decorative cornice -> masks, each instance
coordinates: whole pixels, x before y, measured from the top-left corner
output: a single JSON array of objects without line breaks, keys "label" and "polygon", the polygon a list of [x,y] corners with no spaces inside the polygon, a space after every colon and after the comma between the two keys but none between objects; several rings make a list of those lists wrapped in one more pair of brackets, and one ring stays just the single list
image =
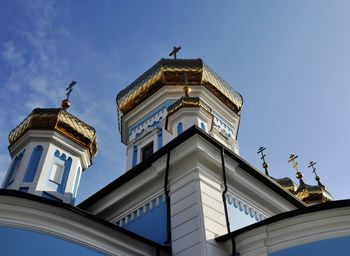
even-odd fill
[{"label": "decorative cornice", "polygon": [[241,199],[237,197],[232,194],[227,194],[227,196],[226,196],[228,204],[238,209],[243,213],[248,216],[249,216],[257,221],[260,221],[266,219],[266,216],[256,209],[246,203]]},{"label": "decorative cornice", "polygon": [[154,208],[159,207],[162,202],[164,203],[166,198],[164,194],[161,195],[148,201],[141,206],[126,215],[125,215],[114,222],[116,225],[122,227],[128,225],[129,223],[134,221],[142,217],[142,215],[146,214],[154,209]]}]

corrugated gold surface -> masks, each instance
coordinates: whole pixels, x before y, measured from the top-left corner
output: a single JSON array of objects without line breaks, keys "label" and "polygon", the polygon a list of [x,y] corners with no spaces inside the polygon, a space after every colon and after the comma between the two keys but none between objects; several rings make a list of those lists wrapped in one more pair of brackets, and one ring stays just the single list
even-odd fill
[{"label": "corrugated gold surface", "polygon": [[292,193],[294,193],[296,190],[296,186],[292,180],[290,178],[286,177],[284,178],[273,178],[274,180],[286,190]]},{"label": "corrugated gold surface", "polygon": [[198,98],[200,97],[181,97],[180,99],[170,106],[168,108],[168,116],[169,116],[174,113],[181,108],[186,107],[201,107],[207,111],[207,112],[211,113],[211,108],[205,103]]},{"label": "corrugated gold surface", "polygon": [[96,132],[94,128],[88,125],[66,111],[62,109],[57,109],[53,108],[43,109],[38,108],[33,110],[31,114],[25,119],[14,129],[10,132],[8,138],[10,145],[16,142],[26,131],[30,129],[41,130],[55,130],[61,133],[67,137],[72,139],[79,144],[83,146],[88,148],[91,156],[91,159],[97,152]]},{"label": "corrugated gold surface", "polygon": [[243,104],[242,96],[234,90],[200,59],[162,59],[143,74],[126,88],[117,94],[117,104],[121,112],[125,113],[129,111],[164,85],[184,85],[184,72],[187,76],[188,84],[193,85],[204,85],[222,101],[229,107],[237,113],[239,113]]},{"label": "corrugated gold surface", "polygon": [[295,192],[296,197],[308,204],[322,203],[332,201],[333,199],[329,192],[323,187],[318,185],[313,186],[311,185],[305,184],[301,184],[297,189]]}]

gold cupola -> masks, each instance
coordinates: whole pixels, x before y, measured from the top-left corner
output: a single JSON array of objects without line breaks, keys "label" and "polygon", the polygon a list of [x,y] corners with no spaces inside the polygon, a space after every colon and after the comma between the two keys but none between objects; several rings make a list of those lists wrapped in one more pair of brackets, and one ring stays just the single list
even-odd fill
[{"label": "gold cupola", "polygon": [[70,139],[89,151],[90,161],[96,155],[97,151],[96,133],[95,129],[68,112],[67,111],[71,104],[68,99],[64,99],[61,104],[61,108],[36,108],[16,127],[8,134],[9,147],[16,143],[28,130],[50,130],[55,131]]},{"label": "gold cupola", "polygon": [[[299,171],[298,167],[298,163],[295,160],[298,156],[291,154],[288,162],[292,162],[294,167],[296,171],[296,177],[299,181],[299,185],[294,194],[298,198],[307,204],[310,205],[332,201],[333,199],[331,195],[326,189],[324,185],[320,182],[320,178],[318,177],[316,173],[316,178],[315,178],[318,183],[317,185],[310,185],[305,183],[303,179],[303,174]],[[311,166],[313,167],[313,165],[308,165]],[[314,163],[310,162],[310,164]],[[314,171],[315,173],[315,168]]]},{"label": "gold cupola", "polygon": [[125,114],[162,87],[166,85],[173,86],[183,83],[183,78],[185,73],[187,74],[188,84],[192,86],[204,86],[220,100],[232,110],[236,113],[239,114],[243,104],[243,99],[241,95],[233,89],[212,70],[200,59],[162,59],[143,74],[126,88],[118,93],[116,100],[119,109],[122,114]]},{"label": "gold cupola", "polygon": [[62,101],[61,108],[36,108],[16,127],[10,132],[8,137],[9,143],[9,150],[12,160],[9,168],[2,185],[3,189],[17,190],[56,201],[65,203],[74,204],[76,198],[80,180],[83,171],[87,169],[92,163],[92,158],[97,154],[96,130],[67,111],[70,106],[69,96],[76,82],[73,80],[67,89],[67,98]]}]

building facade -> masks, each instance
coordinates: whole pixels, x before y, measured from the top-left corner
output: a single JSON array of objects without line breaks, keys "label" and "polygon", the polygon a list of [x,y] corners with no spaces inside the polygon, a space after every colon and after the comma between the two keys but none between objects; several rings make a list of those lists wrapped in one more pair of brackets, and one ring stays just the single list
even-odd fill
[{"label": "building facade", "polygon": [[[67,101],[58,109],[36,109],[10,133],[9,138],[12,162],[0,192],[0,230],[23,233],[24,239],[38,232],[56,241],[65,240],[65,245],[55,245],[60,255],[77,251],[85,255],[266,255],[276,256],[313,253],[326,256],[325,244],[338,245],[337,250],[346,247],[350,231],[347,224],[350,201],[334,201],[318,177],[316,185],[309,185],[304,182],[301,172],[297,169],[298,186],[289,178],[276,179],[269,175],[265,161],[265,174],[251,165],[239,155],[238,135],[243,98],[200,59],[162,59],[118,94],[116,99],[121,140],[127,147],[126,171],[123,175],[75,207],[74,202],[82,173],[90,165],[97,148],[95,131],[92,127],[68,113]],[[296,157],[291,156],[291,161],[297,170]]]}]

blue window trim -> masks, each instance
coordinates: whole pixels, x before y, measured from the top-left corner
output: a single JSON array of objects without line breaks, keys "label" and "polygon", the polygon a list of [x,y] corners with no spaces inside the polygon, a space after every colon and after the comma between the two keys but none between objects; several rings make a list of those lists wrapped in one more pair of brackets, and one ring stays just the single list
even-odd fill
[{"label": "blue window trim", "polygon": [[6,189],[14,180],[16,170],[19,166],[23,157],[25,150],[22,151],[22,152],[15,157],[15,159],[12,164],[9,172],[5,182],[4,185],[4,189]]},{"label": "blue window trim", "polygon": [[[64,153],[61,154],[59,150],[56,150],[54,154],[54,159],[52,164],[50,173],[48,177],[48,187],[55,190],[60,193],[63,194],[65,193],[66,186],[69,175],[70,169],[71,169],[72,159],[71,157],[67,157]],[[63,162],[64,168],[64,170],[61,182],[60,184],[57,184],[50,180],[51,173],[53,169],[54,164],[57,163],[61,164],[61,162]]]},{"label": "blue window trim", "polygon": [[43,148],[40,144],[33,149],[31,157],[23,180],[25,182],[31,182],[33,181],[39,164],[43,150]]},{"label": "blue window trim", "polygon": [[182,122],[179,122],[177,126],[177,135],[181,134],[183,131],[183,126]]}]

